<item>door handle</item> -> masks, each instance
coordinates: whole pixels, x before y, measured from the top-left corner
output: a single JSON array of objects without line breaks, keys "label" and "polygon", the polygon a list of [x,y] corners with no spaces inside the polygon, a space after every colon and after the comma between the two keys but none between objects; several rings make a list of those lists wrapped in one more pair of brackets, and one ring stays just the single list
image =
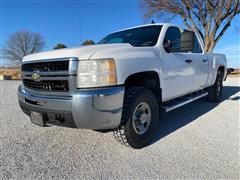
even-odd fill
[{"label": "door handle", "polygon": [[202,60],[204,63],[208,61],[208,59],[204,59]]},{"label": "door handle", "polygon": [[192,60],[190,59],[185,60],[186,63],[192,63]]}]

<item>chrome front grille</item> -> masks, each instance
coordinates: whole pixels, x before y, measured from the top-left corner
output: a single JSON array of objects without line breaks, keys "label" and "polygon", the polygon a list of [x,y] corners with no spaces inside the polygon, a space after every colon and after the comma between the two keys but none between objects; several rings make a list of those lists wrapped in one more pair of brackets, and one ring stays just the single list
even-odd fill
[{"label": "chrome front grille", "polygon": [[76,58],[65,58],[63,59],[53,59],[24,62],[22,65],[22,80],[25,88],[33,93],[37,94],[54,95],[65,95],[70,94],[69,92],[74,90],[75,88],[75,83],[78,59]]}]

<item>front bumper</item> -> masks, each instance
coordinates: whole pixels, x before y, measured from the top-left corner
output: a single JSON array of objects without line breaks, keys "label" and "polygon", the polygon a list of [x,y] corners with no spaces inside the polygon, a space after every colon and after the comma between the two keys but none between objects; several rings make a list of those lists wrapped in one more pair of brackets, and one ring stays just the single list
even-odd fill
[{"label": "front bumper", "polygon": [[71,96],[45,96],[33,94],[25,90],[23,85],[20,85],[18,89],[18,95],[19,103],[21,108],[26,114],[30,115],[31,112],[37,112],[45,114],[47,124],[51,124],[69,127],[83,128],[90,129],[111,129],[115,128],[119,126],[121,121],[122,110],[124,95],[124,87],[122,86],[113,87],[98,89],[81,90],[77,90],[73,92]]}]

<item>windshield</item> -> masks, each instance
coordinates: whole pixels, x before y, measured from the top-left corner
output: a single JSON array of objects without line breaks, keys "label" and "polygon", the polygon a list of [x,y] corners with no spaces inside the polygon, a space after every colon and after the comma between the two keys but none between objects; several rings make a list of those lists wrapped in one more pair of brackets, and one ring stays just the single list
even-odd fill
[{"label": "windshield", "polygon": [[123,43],[128,43],[135,47],[148,46],[152,46],[156,45],[162,26],[158,25],[151,25],[153,26],[148,26],[130,29],[117,32],[111,34],[102,39],[98,44],[104,44]]}]

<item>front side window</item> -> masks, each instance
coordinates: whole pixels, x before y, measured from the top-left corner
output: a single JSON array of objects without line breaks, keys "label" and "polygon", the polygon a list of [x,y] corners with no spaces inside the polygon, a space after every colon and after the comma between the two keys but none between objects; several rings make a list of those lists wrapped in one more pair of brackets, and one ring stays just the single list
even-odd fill
[{"label": "front side window", "polygon": [[111,34],[102,39],[98,44],[104,44],[123,43],[128,43],[135,47],[153,46],[156,45],[162,26],[158,25],[151,25],[153,26],[148,26],[130,29],[117,32]]}]

